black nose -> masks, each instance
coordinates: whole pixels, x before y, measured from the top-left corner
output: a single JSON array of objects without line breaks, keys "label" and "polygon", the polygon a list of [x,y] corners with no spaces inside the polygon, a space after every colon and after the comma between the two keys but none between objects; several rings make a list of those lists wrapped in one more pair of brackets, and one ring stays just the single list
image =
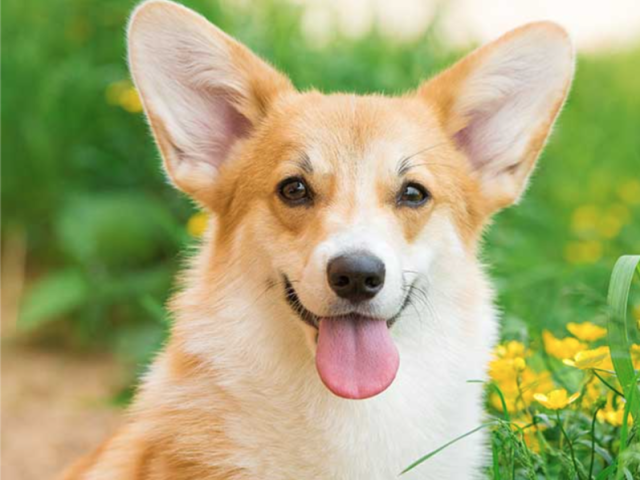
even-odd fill
[{"label": "black nose", "polygon": [[383,288],[385,277],[385,265],[381,260],[372,254],[361,252],[357,252],[346,255],[339,256],[330,261],[327,268],[328,282],[334,292],[339,296],[353,302],[357,302],[373,298]]}]

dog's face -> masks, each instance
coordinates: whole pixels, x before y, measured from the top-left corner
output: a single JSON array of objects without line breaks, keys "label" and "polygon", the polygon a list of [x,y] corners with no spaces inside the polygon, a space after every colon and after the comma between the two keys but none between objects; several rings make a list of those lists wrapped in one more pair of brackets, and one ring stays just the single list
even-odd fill
[{"label": "dog's face", "polygon": [[[457,161],[456,152],[424,105],[415,100],[378,97],[366,98],[346,95],[324,96],[317,93],[291,95],[275,106],[258,138],[248,143],[246,159],[238,162],[238,176],[234,189],[239,212],[253,212],[253,219],[247,223],[253,238],[260,239],[278,276],[282,277],[300,307],[310,314],[312,324],[317,323],[314,318],[355,314],[392,321],[399,313],[417,276],[428,273],[429,261],[443,242],[463,248],[463,243],[471,241],[468,225],[480,218],[473,214],[473,185],[463,162]],[[250,165],[261,160],[267,166],[251,175],[239,173],[253,170]],[[264,152],[273,152],[264,160]]]},{"label": "dog's face", "polygon": [[307,334],[321,378],[331,391],[346,398],[365,398],[381,392],[392,382],[398,367],[398,354],[388,331],[410,301],[414,289],[420,290],[430,276],[430,265],[452,256],[473,257],[481,228],[492,213],[518,200],[567,92],[573,71],[573,51],[564,31],[553,24],[541,23],[523,27],[479,50],[410,94],[395,98],[297,92],[287,79],[197,14],[171,3],[154,1],[140,7],[132,19],[129,35],[131,69],[171,180],[219,218],[218,244],[244,249],[244,255],[259,256],[268,266],[268,280],[282,285],[282,301],[289,303]]}]

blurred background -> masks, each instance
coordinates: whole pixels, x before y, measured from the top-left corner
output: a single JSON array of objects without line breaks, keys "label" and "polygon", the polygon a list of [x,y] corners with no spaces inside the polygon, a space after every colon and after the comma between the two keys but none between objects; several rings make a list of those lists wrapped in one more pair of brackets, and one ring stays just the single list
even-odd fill
[{"label": "blurred background", "polygon": [[[4,3],[2,14],[2,310],[2,474],[5,479],[49,479],[72,459],[91,448],[117,424],[121,408],[129,401],[135,380],[164,339],[169,322],[163,305],[171,292],[173,275],[202,230],[203,218],[185,198],[168,187],[126,68],[125,28],[134,0],[24,0]],[[541,328],[560,331],[567,322],[587,320],[602,324],[608,278],[615,259],[623,253],[640,253],[640,4],[635,0],[565,0],[560,2],[549,0],[393,0],[267,0],[190,0],[185,2],[289,74],[298,87],[335,91],[400,93],[414,87],[476,45],[528,21],[551,18],[564,24],[576,38],[579,53],[576,83],[527,195],[519,207],[500,214],[488,234],[483,254],[498,287],[504,337],[539,343]]]}]

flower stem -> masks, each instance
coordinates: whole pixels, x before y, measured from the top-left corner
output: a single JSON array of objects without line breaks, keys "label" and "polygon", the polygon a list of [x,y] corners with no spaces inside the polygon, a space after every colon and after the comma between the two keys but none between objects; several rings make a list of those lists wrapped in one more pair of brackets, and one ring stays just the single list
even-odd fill
[{"label": "flower stem", "polygon": [[570,452],[575,471],[577,476],[579,480],[582,480],[582,476],[579,470],[572,443],[567,434],[562,424],[559,410],[556,410],[556,414],[559,427],[563,436],[566,440],[569,447]]},{"label": "flower stem", "polygon": [[598,374],[596,370],[592,370],[594,375],[606,386],[611,390],[620,396],[620,397],[625,398],[623,393],[618,390],[606,381]]},{"label": "flower stem", "polygon": [[589,471],[588,478],[590,480],[592,477],[593,470],[595,457],[595,425],[597,417],[597,413],[601,408],[599,405],[594,412],[592,420],[591,429],[591,454]]}]

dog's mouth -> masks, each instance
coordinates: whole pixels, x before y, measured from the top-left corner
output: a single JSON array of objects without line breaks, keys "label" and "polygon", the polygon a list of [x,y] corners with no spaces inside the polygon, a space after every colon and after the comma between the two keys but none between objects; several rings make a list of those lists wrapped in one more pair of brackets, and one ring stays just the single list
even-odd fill
[{"label": "dog's mouth", "polygon": [[390,333],[390,328],[410,302],[413,285],[407,290],[407,294],[397,314],[389,319],[376,318],[357,313],[351,313],[334,316],[317,316],[303,305],[291,283],[285,275],[285,298],[290,306],[302,321],[318,330],[316,357],[316,367],[322,381],[329,390],[340,397],[351,399],[365,399],[376,395],[387,389],[395,378],[399,365],[399,355]]},{"label": "dog's mouth", "polygon": [[285,298],[288,304],[303,322],[317,329],[319,328],[319,317],[310,311],[303,305],[291,283],[287,276],[284,276]]},{"label": "dog's mouth", "polygon": [[[308,310],[300,300],[295,290],[286,274],[283,278],[284,282],[285,298],[288,304],[291,308],[303,322],[319,330],[319,320],[321,317]],[[411,303],[415,286],[415,281],[405,289],[407,292],[396,314],[386,320],[387,327],[390,328],[394,325],[404,311]],[[357,315],[374,320],[385,320],[370,316],[354,313],[350,313],[331,317],[335,318],[343,316]]]}]

